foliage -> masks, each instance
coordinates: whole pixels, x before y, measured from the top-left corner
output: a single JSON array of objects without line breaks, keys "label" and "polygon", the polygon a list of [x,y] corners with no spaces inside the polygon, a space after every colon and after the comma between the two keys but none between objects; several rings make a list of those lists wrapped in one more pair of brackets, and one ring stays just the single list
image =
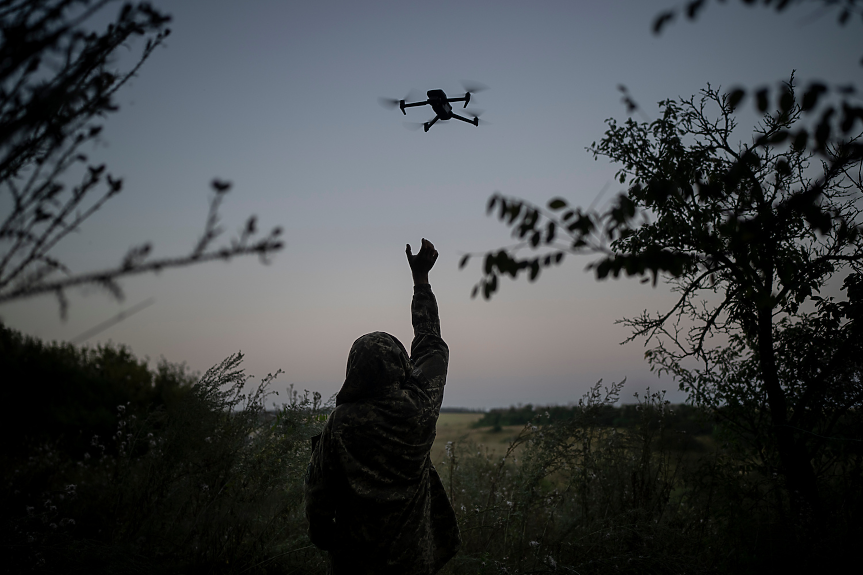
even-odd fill
[{"label": "foliage", "polygon": [[[863,223],[860,204],[863,181],[860,135],[810,151],[805,139],[788,139],[805,108],[797,99],[792,75],[776,113],[766,114],[755,128],[752,143],[733,143],[736,128],[734,96],[708,86],[697,98],[660,101],[660,118],[650,123],[608,121],[606,136],[588,149],[596,156],[605,156],[622,166],[616,176],[630,187],[604,214],[568,208],[565,199],[550,200],[547,212],[522,201],[493,196],[488,207],[500,206],[500,215],[519,238],[530,238],[520,246],[486,254],[482,289],[487,298],[497,287],[497,274],[517,275],[528,268],[535,279],[540,267],[560,260],[564,253],[591,250],[606,257],[591,264],[598,278],[621,274],[666,277],[679,299],[668,311],[622,320],[634,330],[628,341],[641,336],[654,345],[645,355],[653,369],[674,374],[696,402],[710,396],[717,400],[703,404],[734,418],[762,414],[759,429],[749,428],[778,460],[768,465],[783,475],[795,515],[821,512],[814,461],[823,457],[824,442],[812,438],[830,432],[835,424],[860,411],[862,395],[858,364],[848,358],[860,341],[859,288],[863,266]],[[848,274],[849,301],[839,304],[820,299],[817,292],[831,280]],[[817,353],[811,345],[807,356],[825,359],[802,367],[796,357],[806,341],[825,344]],[[831,328],[829,340],[801,338],[800,333],[813,333],[815,326]],[[519,259],[517,250],[526,244],[546,252],[542,255]],[[719,336],[731,345],[711,347],[710,339]],[[814,315],[801,311],[814,302],[818,305]],[[570,240],[559,240],[558,230]]]},{"label": "foliage", "polygon": [[[825,479],[823,494],[839,511],[822,531],[804,540],[788,536],[794,529],[774,504],[775,480],[734,444],[725,419],[691,406],[671,406],[660,393],[648,393],[634,404],[615,409],[623,384],[599,385],[555,418],[538,407],[503,455],[462,439],[448,444],[442,461],[435,462],[458,518],[463,544],[460,553],[444,567],[443,573],[705,573],[811,569],[826,570],[844,563],[862,534],[863,449],[850,440]],[[85,448],[55,440],[28,443],[27,452],[3,454],[0,512],[4,556],[12,571],[43,573],[326,573],[326,556],[308,542],[302,502],[303,475],[311,452],[308,438],[319,432],[332,406],[315,394],[290,392],[285,404],[275,412],[264,410],[272,375],[255,384],[241,369],[239,353],[199,377],[191,377],[183,366],[164,363],[149,372],[149,382],[174,390],[162,402],[117,404],[111,408],[112,427],[108,434],[90,437]],[[138,394],[141,380],[125,376],[147,366],[127,353],[105,376],[116,389]],[[43,354],[48,364],[75,350],[29,342],[31,358]],[[79,349],[78,369],[87,374],[104,350],[87,356]],[[30,408],[26,414],[47,426],[57,412]],[[839,429],[849,437],[860,437],[861,430],[843,422]],[[13,385],[28,380],[25,372],[11,381]],[[719,424],[710,434],[705,421]]]},{"label": "foliage", "polygon": [[[123,295],[117,278],[247,254],[258,254],[262,260],[282,247],[279,227],[257,239],[257,219],[252,215],[236,238],[220,248],[212,244],[222,232],[217,211],[231,185],[215,179],[209,212],[201,238],[187,256],[150,259],[151,243],[132,246],[117,266],[89,272],[74,272],[51,251],[122,189],[123,181],[109,173],[104,164],[93,164],[81,150],[101,136],[101,119],[118,110],[114,97],[169,35],[169,17],[144,2],[124,4],[115,21],[100,33],[89,29],[92,21],[112,0],[18,0],[1,3],[0,18],[0,204],[8,214],[0,217],[0,303],[47,293],[57,296],[63,318],[67,309],[66,289],[86,284],[99,285],[119,300]],[[118,52],[138,36],[147,38],[142,51],[132,67],[122,70],[113,65]],[[77,184],[68,185],[78,172],[82,174]]]},{"label": "foliage", "polygon": [[[323,565],[323,558],[307,541],[302,511],[302,478],[310,453],[309,437],[319,432],[330,406],[322,403],[319,394],[289,392],[288,402],[275,414],[264,410],[268,386],[277,374],[268,376],[248,391],[250,379],[240,368],[242,354],[235,354],[190,384],[187,376],[178,393],[163,405],[135,408],[130,404],[115,405],[113,435],[93,435],[85,452],[75,451],[50,440],[31,448],[26,456],[4,458],[3,527],[6,561],[15,572],[145,572],[143,571],[259,573],[281,571],[288,565],[310,571]],[[183,372],[182,367],[162,365],[152,379],[170,377],[170,370]]]},{"label": "foliage", "polygon": [[[667,439],[682,432],[671,423],[675,409],[658,393],[648,393],[631,408],[638,414],[631,428],[609,428],[600,421],[622,389],[617,383],[604,390],[597,384],[573,409],[571,418],[555,420],[543,414],[525,426],[503,458],[471,442],[455,442],[447,447],[446,459],[437,466],[458,515],[463,541],[462,552],[444,569],[444,573],[701,573],[825,570],[847,561],[859,529],[859,491],[846,491],[843,481],[831,483],[832,493],[845,495],[845,502],[856,511],[836,515],[836,521],[822,532],[798,544],[792,528],[770,503],[775,493],[769,478],[730,448],[701,435],[695,443],[707,445],[705,450]],[[855,471],[845,470],[844,481],[860,481],[860,467]],[[516,446],[521,445],[521,460],[515,460]]]},{"label": "foliage", "polygon": [[34,446],[50,440],[56,443],[56,447],[79,456],[85,451],[93,435],[109,436],[115,426],[115,406],[122,404],[135,411],[163,406],[195,380],[182,366],[174,366],[163,359],[152,372],[144,361],[138,360],[127,347],[108,344],[93,349],[76,347],[62,343],[47,344],[0,324],[0,370],[6,382],[19,382],[4,386],[4,397],[10,406],[38,406],[43,417],[12,413],[0,421],[0,430],[4,435],[18,437],[17,441],[3,443],[3,455],[20,454]]}]

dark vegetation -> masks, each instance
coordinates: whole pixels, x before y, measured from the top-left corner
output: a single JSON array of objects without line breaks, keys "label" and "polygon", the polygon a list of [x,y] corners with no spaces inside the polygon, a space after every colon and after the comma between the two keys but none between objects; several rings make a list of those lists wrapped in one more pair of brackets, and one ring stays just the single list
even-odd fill
[{"label": "dark vegetation", "polygon": [[[111,174],[105,165],[91,160],[83,151],[100,139],[103,118],[119,110],[115,95],[168,38],[170,17],[145,2],[122,4],[109,0],[11,0],[0,2],[0,203],[6,212],[0,218],[0,304],[48,293],[57,297],[63,318],[68,310],[67,290],[86,285],[97,286],[118,300],[124,296],[118,280],[127,276],[256,254],[264,261],[282,247],[279,227],[259,238],[256,216],[249,217],[238,236],[218,247],[215,243],[224,230],[219,220],[219,208],[231,186],[229,182],[212,180],[213,194],[201,237],[186,255],[152,258],[153,246],[149,241],[132,247],[117,265],[89,271],[74,270],[54,255],[53,248],[77,230],[109,200],[123,191],[123,179]],[[93,30],[91,23],[97,13],[113,6],[119,16],[104,30]],[[140,50],[138,59],[124,70],[116,63],[121,53],[134,47]]]},{"label": "dark vegetation", "polygon": [[[242,372],[239,353],[200,376],[164,361],[152,369],[123,347],[75,348],[66,344],[46,344],[3,328],[3,370],[35,385],[59,374],[70,383],[101,390],[88,401],[71,394],[40,394],[16,420],[37,422],[7,431],[17,440],[2,444],[1,549],[12,572],[57,573],[325,573],[325,556],[309,543],[303,516],[302,481],[310,453],[309,438],[320,430],[331,407],[316,394],[290,392],[281,409],[267,411],[269,377],[254,383]],[[613,384],[604,390],[598,384],[575,405],[557,408],[522,407],[490,412],[482,424],[524,424],[505,455],[464,439],[448,445],[443,460],[435,462],[459,519],[464,546],[443,573],[727,573],[770,573],[830,570],[842,566],[863,534],[863,427],[853,414],[840,422],[819,465],[818,490],[831,519],[812,532],[796,522],[781,479],[752,452],[747,441],[727,419],[702,408],[668,404],[659,393],[648,393],[635,404],[615,407],[623,385]]]},{"label": "dark vegetation", "polygon": [[[562,406],[558,405],[544,406],[535,406],[528,404],[488,410],[482,418],[473,423],[474,428],[512,426],[522,426],[538,421],[555,424],[573,419],[583,409],[577,405]],[[687,404],[671,405],[663,417],[665,426],[678,432],[693,435],[711,435],[714,427],[712,419],[703,410]],[[643,422],[643,415],[640,411],[640,406],[635,404],[626,404],[618,406],[603,403],[594,409],[593,421],[600,427],[632,429]]]},{"label": "dark vegetation", "polygon": [[242,354],[236,354],[202,375],[191,375],[185,367],[162,361],[153,370],[123,347],[106,346],[83,350],[67,344],[45,344],[3,327],[0,362],[7,399],[3,429],[13,441],[4,441],[0,461],[3,485],[0,500],[0,537],[6,568],[13,573],[251,573],[282,572],[288,564],[305,572],[322,572],[323,559],[308,542],[302,511],[302,479],[310,452],[308,438],[321,427],[328,411],[317,394],[291,392],[277,411],[264,410],[272,375],[254,384],[241,368]]}]

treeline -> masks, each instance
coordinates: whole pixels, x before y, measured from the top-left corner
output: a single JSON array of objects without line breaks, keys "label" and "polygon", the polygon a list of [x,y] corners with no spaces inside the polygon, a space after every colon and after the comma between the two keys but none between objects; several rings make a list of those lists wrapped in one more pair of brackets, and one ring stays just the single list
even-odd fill
[{"label": "treeline", "polygon": [[[485,413],[483,417],[472,425],[476,428],[489,427],[498,430],[504,426],[557,423],[568,421],[577,416],[583,408],[577,405],[562,406],[558,405],[546,406],[527,405],[493,409]],[[665,427],[680,432],[692,435],[708,435],[713,433],[714,427],[713,419],[703,410],[687,404],[672,405],[661,415]],[[638,404],[629,404],[617,406],[608,404],[595,407],[595,424],[602,427],[632,429],[643,422],[642,406]],[[660,415],[654,415],[652,424],[658,426]]]}]

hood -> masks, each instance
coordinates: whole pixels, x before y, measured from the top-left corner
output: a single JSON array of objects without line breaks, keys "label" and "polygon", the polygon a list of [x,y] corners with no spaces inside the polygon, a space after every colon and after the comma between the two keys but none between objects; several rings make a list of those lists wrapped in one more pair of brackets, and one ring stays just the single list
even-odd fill
[{"label": "hood", "polygon": [[407,380],[411,373],[412,367],[409,357],[404,347],[398,339],[391,335],[383,332],[374,332],[362,336],[355,341],[350,351],[347,364],[345,381],[336,398],[336,405],[359,401],[380,396],[397,389]]}]

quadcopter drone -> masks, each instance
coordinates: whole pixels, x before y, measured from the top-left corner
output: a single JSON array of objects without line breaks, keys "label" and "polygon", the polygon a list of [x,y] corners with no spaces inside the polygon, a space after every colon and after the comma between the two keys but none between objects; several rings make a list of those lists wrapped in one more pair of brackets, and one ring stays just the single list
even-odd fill
[{"label": "quadcopter drone", "polygon": [[427,101],[408,103],[404,100],[380,99],[382,105],[393,107],[397,105],[404,115],[406,115],[405,108],[416,107],[430,105],[436,114],[434,118],[422,124],[425,133],[439,120],[446,121],[452,119],[457,119],[478,127],[480,111],[466,111],[471,115],[475,116],[471,119],[457,114],[452,111],[451,102],[464,102],[463,108],[467,108],[472,92],[483,90],[485,86],[478,86],[466,91],[463,97],[448,98],[444,91],[439,89],[427,91]]}]

